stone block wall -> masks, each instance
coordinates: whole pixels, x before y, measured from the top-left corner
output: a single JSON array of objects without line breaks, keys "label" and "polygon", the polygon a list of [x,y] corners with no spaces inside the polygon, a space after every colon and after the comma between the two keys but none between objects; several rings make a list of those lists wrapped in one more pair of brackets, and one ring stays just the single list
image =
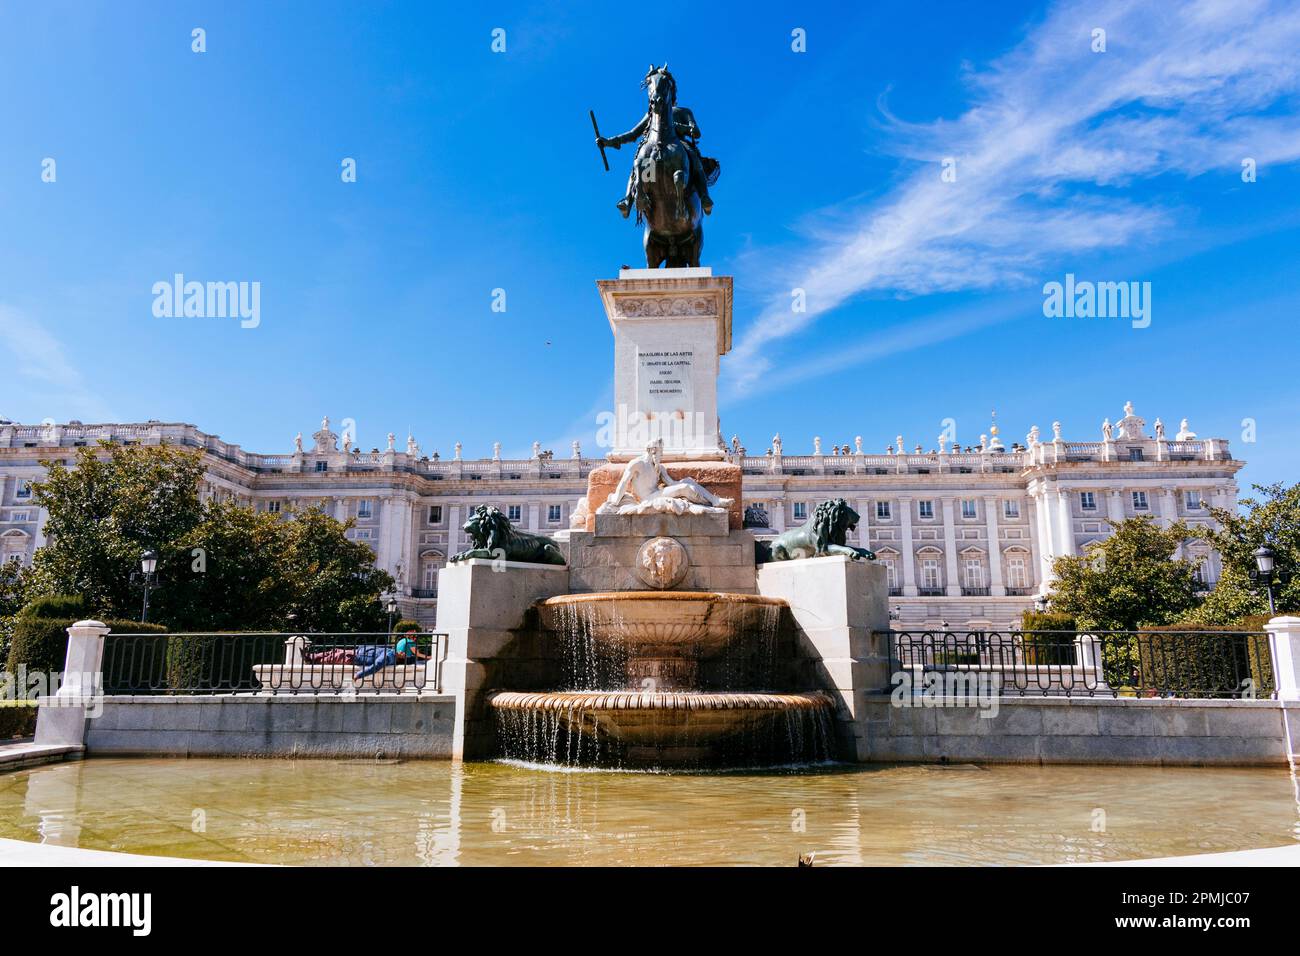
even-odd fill
[{"label": "stone block wall", "polygon": [[105,698],[102,714],[86,722],[86,751],[88,755],[247,756],[361,758],[450,758],[456,701],[448,695],[382,694],[351,696],[307,695],[125,696]]},{"label": "stone block wall", "polygon": [[1181,766],[1214,765],[1286,765],[1287,739],[1283,723],[1285,706],[1300,716],[1300,707],[1273,700],[1245,701],[1062,697],[998,697],[996,712],[984,717],[976,706],[915,706],[897,707],[888,695],[867,696],[861,713],[865,747],[860,759],[888,762],[1005,762],[1047,764],[1139,764]]},{"label": "stone block wall", "polygon": [[594,531],[573,531],[568,538],[567,553],[570,569],[570,592],[577,593],[617,590],[647,590],[647,585],[636,575],[635,566],[639,550],[646,541],[659,536],[672,537],[684,547],[689,563],[685,578],[673,590],[714,591],[756,594],[754,540],[750,531],[730,530],[726,513],[691,515],[595,515]]}]

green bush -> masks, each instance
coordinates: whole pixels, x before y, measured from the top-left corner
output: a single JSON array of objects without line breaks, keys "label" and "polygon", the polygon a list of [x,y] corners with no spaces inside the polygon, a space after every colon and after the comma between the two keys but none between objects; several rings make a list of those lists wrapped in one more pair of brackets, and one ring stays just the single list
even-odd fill
[{"label": "green bush", "polygon": [[[1073,639],[1077,626],[1075,616],[1062,613],[1027,611],[1023,612],[1021,625],[1024,656],[1024,662],[1028,665],[1043,665],[1070,666],[1076,663]],[[1067,634],[1050,632],[1072,632]]]},{"label": "green bush", "polygon": [[1185,697],[1238,698],[1248,695],[1241,685],[1247,678],[1253,682],[1253,696],[1264,698],[1270,695],[1274,688],[1272,665],[1268,639],[1265,635],[1236,633],[1240,628],[1226,626],[1202,628],[1205,633],[1188,633],[1177,626],[1153,627],[1144,628],[1137,636],[1141,686],[1158,694]]},{"label": "green bush", "polygon": [[66,657],[67,639],[66,628],[74,623],[75,619],[41,617],[20,613],[15,620],[6,669],[11,673],[16,673],[22,664],[30,672],[54,673],[63,670]]},{"label": "green bush", "polygon": [[17,737],[29,737],[34,735],[38,708],[35,702],[27,701],[0,701],[0,742]]},{"label": "green bush", "polygon": [[[15,619],[14,634],[7,661],[7,671],[17,673],[19,665],[25,665],[28,672],[56,673],[64,671],[67,654],[67,628],[82,618],[80,614],[62,618],[29,616],[25,611]],[[122,644],[115,643],[111,636],[105,642],[103,667],[106,683],[111,683],[115,669],[121,670],[125,668],[121,656]],[[161,626],[130,621],[109,620],[103,623],[110,628],[111,633],[165,632]]]},{"label": "green bush", "polygon": [[81,595],[56,595],[37,596],[19,611],[19,616],[49,618],[68,618],[72,624],[87,617],[87,604]]},{"label": "green bush", "polygon": [[409,619],[402,619],[396,623],[393,629],[394,633],[418,632],[423,630],[416,621]]}]

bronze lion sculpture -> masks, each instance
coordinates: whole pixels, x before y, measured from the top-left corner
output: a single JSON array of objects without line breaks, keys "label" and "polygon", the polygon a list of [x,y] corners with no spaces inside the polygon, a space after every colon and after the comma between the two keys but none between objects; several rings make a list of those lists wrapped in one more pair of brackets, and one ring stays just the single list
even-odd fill
[{"label": "bronze lion sculpture", "polygon": [[786,531],[770,542],[756,542],[758,563],[833,555],[845,555],[853,559],[875,559],[873,551],[846,545],[847,534],[856,528],[860,515],[842,498],[820,502],[811,518],[801,526]]},{"label": "bronze lion sculpture", "polygon": [[455,562],[476,558],[560,565],[566,564],[564,555],[554,540],[544,536],[514,529],[506,516],[495,506],[481,505],[474,509],[463,527],[474,546],[453,556],[450,561]]}]

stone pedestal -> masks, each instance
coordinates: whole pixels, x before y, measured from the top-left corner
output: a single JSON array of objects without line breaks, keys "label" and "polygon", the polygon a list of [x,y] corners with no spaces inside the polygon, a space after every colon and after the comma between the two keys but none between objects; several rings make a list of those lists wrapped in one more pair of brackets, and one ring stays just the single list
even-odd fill
[{"label": "stone pedestal", "polygon": [[504,687],[523,690],[553,687],[558,675],[552,649],[544,646],[529,613],[538,600],[568,592],[569,567],[476,559],[449,564],[439,575],[439,595],[436,630],[448,634],[448,651],[442,666],[442,692],[457,696],[451,757],[462,760],[491,755],[494,751],[494,729],[484,704],[485,691]]},{"label": "stone pedestal", "polygon": [[69,636],[62,683],[57,693],[41,702],[38,712],[35,740],[37,745],[84,746],[87,719],[97,714],[102,703],[102,666],[105,637],[111,629],[97,620],[83,620],[66,629]]},{"label": "stone pedestal", "polygon": [[[742,469],[738,466],[722,462],[696,461],[692,462],[665,462],[665,468],[673,479],[693,478],[715,495],[732,500],[727,521],[731,530],[740,529],[743,522],[742,487]],[[587,496],[590,512],[588,516],[586,530],[595,531],[594,513],[616,488],[623,471],[623,465],[602,465],[589,472]]]},{"label": "stone pedestal", "polygon": [[887,568],[875,562],[851,559],[845,556],[828,556],[762,564],[757,569],[758,594],[787,600],[798,633],[797,652],[801,677],[806,689],[822,688],[835,696],[841,737],[852,760],[868,760],[870,737],[868,698],[885,698],[890,684]]},{"label": "stone pedestal", "polygon": [[726,457],[718,436],[717,380],[720,357],[731,349],[732,278],[713,276],[709,268],[658,269],[624,269],[617,280],[602,280],[597,283],[615,341],[615,417],[611,459],[624,462],[643,452],[647,441],[663,438],[665,461],[722,460]]},{"label": "stone pedestal", "polygon": [[691,591],[720,591],[744,594],[756,594],[753,537],[747,531],[730,529],[727,513],[711,513],[698,515],[594,515],[594,531],[573,531],[569,538],[570,591],[574,593],[656,589],[656,585],[638,570],[642,549],[660,537],[671,539],[685,551],[685,573],[671,589]]}]

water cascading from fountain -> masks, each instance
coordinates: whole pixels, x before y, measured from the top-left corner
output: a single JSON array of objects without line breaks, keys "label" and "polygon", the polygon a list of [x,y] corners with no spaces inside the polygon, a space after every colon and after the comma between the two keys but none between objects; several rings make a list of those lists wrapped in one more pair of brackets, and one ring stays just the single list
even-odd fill
[{"label": "water cascading from fountain", "polygon": [[709,592],[606,592],[555,597],[538,604],[541,627],[554,642],[563,673],[561,690],[536,692],[498,692],[490,697],[502,756],[511,760],[568,767],[693,768],[777,766],[827,761],[836,756],[832,700],[823,692],[787,693],[775,689],[792,681],[793,637],[784,626],[785,602],[758,596]]}]

